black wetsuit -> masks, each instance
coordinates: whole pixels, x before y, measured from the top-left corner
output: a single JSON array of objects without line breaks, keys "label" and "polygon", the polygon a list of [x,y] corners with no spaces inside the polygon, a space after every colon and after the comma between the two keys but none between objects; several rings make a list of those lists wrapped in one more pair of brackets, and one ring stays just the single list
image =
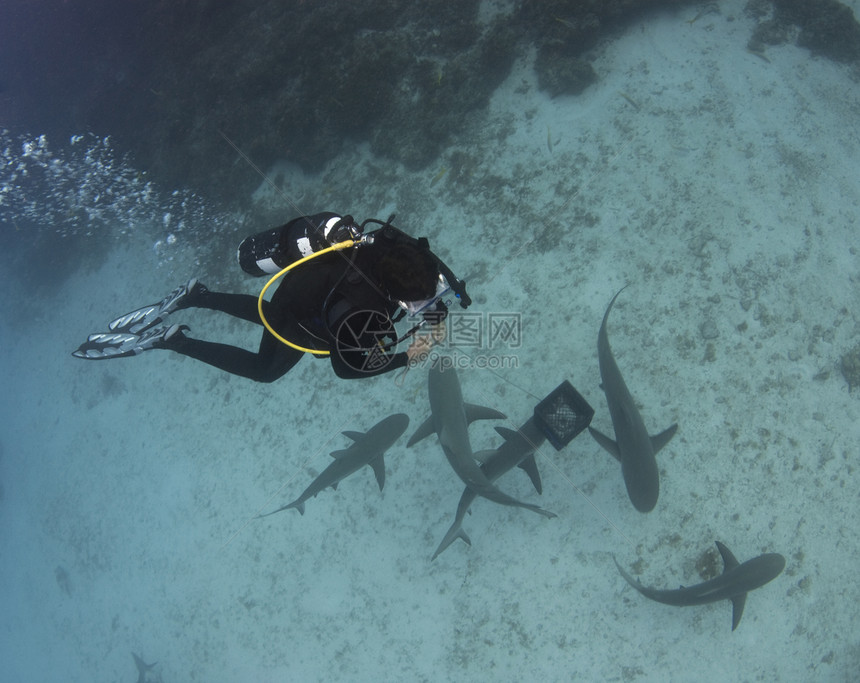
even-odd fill
[{"label": "black wetsuit", "polygon": [[[375,283],[373,264],[389,245],[384,237],[372,243],[319,256],[287,273],[269,301],[264,303],[264,313],[271,326],[283,337],[303,347],[329,351],[330,362],[337,376],[347,379],[369,377],[405,367],[408,361],[407,353],[382,353],[378,344],[393,341],[395,333],[392,320],[400,309],[397,303],[388,299]],[[204,362],[225,371],[261,382],[272,382],[287,373],[305,354],[283,343],[264,328],[258,351],[254,352],[228,345],[195,339],[179,334],[164,347]],[[202,291],[179,306],[216,310],[262,326],[258,313],[256,296]],[[318,226],[337,214],[327,213],[306,218]]]}]

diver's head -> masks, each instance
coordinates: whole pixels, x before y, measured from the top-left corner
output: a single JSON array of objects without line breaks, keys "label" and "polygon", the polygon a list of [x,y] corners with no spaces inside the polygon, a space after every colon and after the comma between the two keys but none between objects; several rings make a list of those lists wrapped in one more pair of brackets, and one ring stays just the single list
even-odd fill
[{"label": "diver's head", "polygon": [[394,301],[416,301],[429,299],[435,297],[439,275],[438,266],[436,260],[427,249],[423,249],[411,244],[397,244],[386,250],[373,269],[379,284],[388,297]]}]

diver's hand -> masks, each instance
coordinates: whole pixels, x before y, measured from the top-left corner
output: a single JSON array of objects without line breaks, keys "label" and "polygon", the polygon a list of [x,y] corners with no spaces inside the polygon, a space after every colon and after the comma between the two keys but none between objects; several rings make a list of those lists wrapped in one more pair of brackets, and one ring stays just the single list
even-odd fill
[{"label": "diver's hand", "polygon": [[416,335],[408,348],[406,352],[409,364],[413,365],[424,360],[428,355],[433,346],[444,341],[447,331],[444,321],[432,326],[429,334],[420,335]]},{"label": "diver's hand", "polygon": [[442,342],[446,338],[447,330],[444,320],[432,325],[429,335],[431,338],[434,345]]}]

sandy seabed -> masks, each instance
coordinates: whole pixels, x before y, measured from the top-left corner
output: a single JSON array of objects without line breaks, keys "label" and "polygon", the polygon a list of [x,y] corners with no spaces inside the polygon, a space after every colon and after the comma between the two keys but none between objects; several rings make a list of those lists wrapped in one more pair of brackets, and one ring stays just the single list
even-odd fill
[{"label": "sandy seabed", "polygon": [[[766,60],[745,50],[752,26],[737,0],[689,25],[696,8],[654,16],[602,48],[594,63],[601,80],[577,98],[548,99],[538,91],[529,60],[519,63],[467,144],[450,149],[425,173],[409,173],[356,149],[318,176],[290,175],[287,190],[303,211],[337,210],[360,218],[397,212],[400,228],[429,237],[433,249],[468,282],[478,319],[488,326],[491,314],[518,316],[520,336],[453,352],[515,359],[511,368],[459,370],[466,400],[505,411],[513,428],[529,417],[536,401],[567,377],[597,409],[593,425],[611,433],[597,367],[596,334],[607,303],[626,282],[608,323],[615,356],[652,434],[677,421],[680,431],[659,456],[662,497],[647,516],[632,509],[617,464],[585,433],[559,453],[545,444],[537,458],[545,489],[539,498],[520,471],[498,480],[504,491],[557,513],[552,520],[478,499],[464,524],[473,546],[458,541],[433,562],[429,558],[451,522],[462,487],[432,438],[406,450],[405,437],[386,455],[387,483],[381,495],[367,468],[308,502],[304,517],[291,510],[260,521],[252,517],[294,499],[347,441],[339,431],[367,429],[386,414],[407,412],[413,429],[427,416],[426,372],[415,369],[397,387],[391,375],[358,382],[338,381],[325,361],[306,360],[275,385],[259,385],[161,351],[100,364],[74,360],[69,351],[113,316],[162,296],[194,274],[209,283],[236,266],[231,252],[219,262],[199,263],[180,241],[165,252],[130,238],[98,271],[76,273],[61,293],[0,326],[2,350],[1,657],[4,680],[131,681],[136,674],[130,652],[159,663],[151,675],[164,681],[448,680],[851,680],[860,666],[858,558],[860,395],[850,393],[839,360],[860,344],[857,236],[860,196],[860,89],[848,70],[793,46],[768,48]],[[650,586],[670,588],[702,581],[696,565],[714,563],[714,540],[725,542],[741,562],[767,551],[785,555],[785,573],[749,595],[741,626],[732,633],[729,602],[682,609],[649,602],[617,574],[612,555]],[[182,313],[194,336],[255,347],[259,331],[209,311]],[[470,432],[476,449],[498,444],[492,423],[476,423]],[[8,288],[27,309],[28,293]]]}]

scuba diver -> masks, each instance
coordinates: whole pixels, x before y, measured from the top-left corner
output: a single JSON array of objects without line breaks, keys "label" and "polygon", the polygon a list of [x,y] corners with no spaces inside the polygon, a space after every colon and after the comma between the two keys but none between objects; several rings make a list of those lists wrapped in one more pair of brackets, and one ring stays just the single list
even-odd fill
[{"label": "scuba diver", "polygon": [[[176,289],[158,303],[137,309],[110,322],[108,332],[92,334],[73,354],[77,358],[95,360],[134,356],[151,349],[165,349],[196,359],[227,372],[261,382],[272,382],[287,373],[305,353],[329,357],[334,371],[341,378],[369,377],[405,367],[423,354],[444,335],[444,321],[448,311],[443,296],[453,291],[463,309],[472,304],[464,285],[430,249],[426,238],[414,239],[392,225],[393,215],[385,222],[369,218],[358,226],[352,216],[326,212],[294,219],[280,227],[246,238],[238,248],[238,261],[244,271],[254,276],[273,275],[259,296],[213,292],[195,278]],[[186,308],[201,308],[219,311],[264,327],[258,352],[189,337],[187,324],[163,324],[168,315]],[[394,325],[408,315],[414,324],[400,338]],[[267,288],[283,276],[269,302],[263,298]],[[406,352],[394,352],[398,342],[414,337]],[[431,335],[415,335],[425,325],[431,325]],[[369,222],[381,226],[369,233],[363,232]]]}]

